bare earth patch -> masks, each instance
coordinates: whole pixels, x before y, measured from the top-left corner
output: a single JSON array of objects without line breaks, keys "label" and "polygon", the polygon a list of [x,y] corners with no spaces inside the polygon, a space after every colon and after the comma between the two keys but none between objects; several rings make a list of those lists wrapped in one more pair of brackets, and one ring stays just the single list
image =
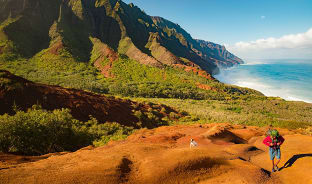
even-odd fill
[{"label": "bare earth patch", "polygon": [[[312,167],[312,137],[298,134],[295,132],[283,129],[278,129],[286,140],[282,148],[282,160],[280,165],[289,164],[280,171],[275,173],[270,173],[271,167],[267,148],[262,143],[267,128],[251,127],[226,124],[208,124],[206,125],[185,125],[161,127],[154,129],[141,129],[123,141],[111,142],[106,146],[95,148],[89,147],[72,153],[62,154],[53,154],[37,160],[33,156],[29,161],[12,163],[12,158],[21,158],[21,156],[1,156],[0,175],[0,183],[24,183],[106,183],[213,183],[312,183],[312,177],[310,173]],[[192,137],[198,143],[198,147],[190,149],[189,142]]]}]

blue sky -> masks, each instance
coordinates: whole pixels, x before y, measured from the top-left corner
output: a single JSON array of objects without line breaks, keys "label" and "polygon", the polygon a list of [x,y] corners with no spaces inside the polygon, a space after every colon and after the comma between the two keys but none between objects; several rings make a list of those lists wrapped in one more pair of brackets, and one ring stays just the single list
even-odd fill
[{"label": "blue sky", "polygon": [[[193,36],[191,37],[212,41],[220,44],[224,44],[236,52],[241,53],[233,48],[239,43],[258,43],[259,40],[267,40],[272,37],[277,41],[285,36],[301,34],[307,34],[308,30],[312,27],[312,0],[123,0],[127,3],[132,2],[150,15],[156,16],[160,16],[179,24],[183,28]],[[311,52],[305,55],[312,58],[312,40],[311,42]],[[312,31],[306,38],[310,38]],[[279,44],[284,43],[281,39]],[[294,57],[297,57],[295,53]]]}]

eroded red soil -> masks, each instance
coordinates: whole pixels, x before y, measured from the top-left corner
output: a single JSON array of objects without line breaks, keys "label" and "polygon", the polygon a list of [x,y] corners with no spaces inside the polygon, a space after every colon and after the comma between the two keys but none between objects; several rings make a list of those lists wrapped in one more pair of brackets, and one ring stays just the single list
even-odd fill
[{"label": "eroded red soil", "polygon": [[[283,166],[287,162],[292,165],[278,172],[270,173],[271,167],[267,148],[262,143],[266,128],[248,127],[238,125],[220,124],[208,124],[206,125],[177,126],[161,127],[151,130],[145,129],[139,130],[124,141],[112,142],[105,146],[96,148],[86,148],[73,153],[61,155],[53,155],[48,158],[33,162],[5,165],[11,159],[1,159],[0,172],[1,183],[25,184],[30,183],[111,183],[200,183],[312,183],[312,177],[310,173],[312,167],[312,137],[298,134],[288,130],[278,129],[286,140],[282,147],[282,160],[279,166]],[[198,147],[190,148],[189,143],[191,137],[198,143]],[[21,158],[15,155],[16,160]]]}]

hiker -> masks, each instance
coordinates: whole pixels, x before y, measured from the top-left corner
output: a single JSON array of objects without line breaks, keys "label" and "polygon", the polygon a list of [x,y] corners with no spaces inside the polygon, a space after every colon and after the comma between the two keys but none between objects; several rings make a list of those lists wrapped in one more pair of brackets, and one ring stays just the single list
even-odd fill
[{"label": "hiker", "polygon": [[195,147],[198,145],[194,140],[195,139],[191,139],[190,144],[190,148]]},{"label": "hiker", "polygon": [[[269,150],[270,158],[272,161],[273,166],[272,171],[272,172],[279,171],[278,164],[280,162],[281,156],[281,152],[280,147],[283,143],[284,142],[284,138],[281,136],[279,134],[277,130],[274,129],[270,131],[270,135],[266,137],[263,141],[264,144],[268,146],[269,146]],[[277,160],[275,164],[274,165],[274,160],[275,156]]]}]

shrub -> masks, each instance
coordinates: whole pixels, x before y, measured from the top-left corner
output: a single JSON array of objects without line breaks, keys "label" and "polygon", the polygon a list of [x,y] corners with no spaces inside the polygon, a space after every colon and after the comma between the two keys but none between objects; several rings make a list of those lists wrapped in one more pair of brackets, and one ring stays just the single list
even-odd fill
[{"label": "shrub", "polygon": [[105,144],[109,141],[123,139],[133,132],[133,128],[123,126],[117,123],[111,123],[99,124],[95,118],[91,118],[87,123],[81,122],[73,118],[69,109],[62,109],[50,111],[44,110],[38,106],[34,106],[26,112],[21,111],[17,111],[15,115],[11,116],[7,114],[0,116],[0,151],[30,155],[40,155],[53,152],[73,151],[92,144],[99,146]]},{"label": "shrub", "polygon": [[28,110],[27,112],[19,111],[13,116],[6,115],[0,116],[0,150],[6,152],[13,152],[25,154],[39,155],[51,152],[70,151],[78,149],[91,143],[87,132],[79,129],[79,121],[72,118],[72,117],[68,109],[55,110],[51,112],[41,109],[33,105],[33,108]]},{"label": "shrub", "polygon": [[167,112],[166,108],[162,107],[161,108],[160,112],[163,113],[167,113]]},{"label": "shrub", "polygon": [[172,119],[179,119],[180,117],[177,113],[173,112],[170,112],[169,117]]},{"label": "shrub", "polygon": [[113,141],[117,140],[124,139],[134,131],[135,130],[131,127],[127,127],[114,122],[115,123],[109,123],[99,124],[97,120],[96,119],[91,117],[91,118],[92,119],[87,122],[87,127],[89,135],[91,135],[93,141],[93,145],[97,146],[101,146],[106,144],[107,143],[112,140]]}]

